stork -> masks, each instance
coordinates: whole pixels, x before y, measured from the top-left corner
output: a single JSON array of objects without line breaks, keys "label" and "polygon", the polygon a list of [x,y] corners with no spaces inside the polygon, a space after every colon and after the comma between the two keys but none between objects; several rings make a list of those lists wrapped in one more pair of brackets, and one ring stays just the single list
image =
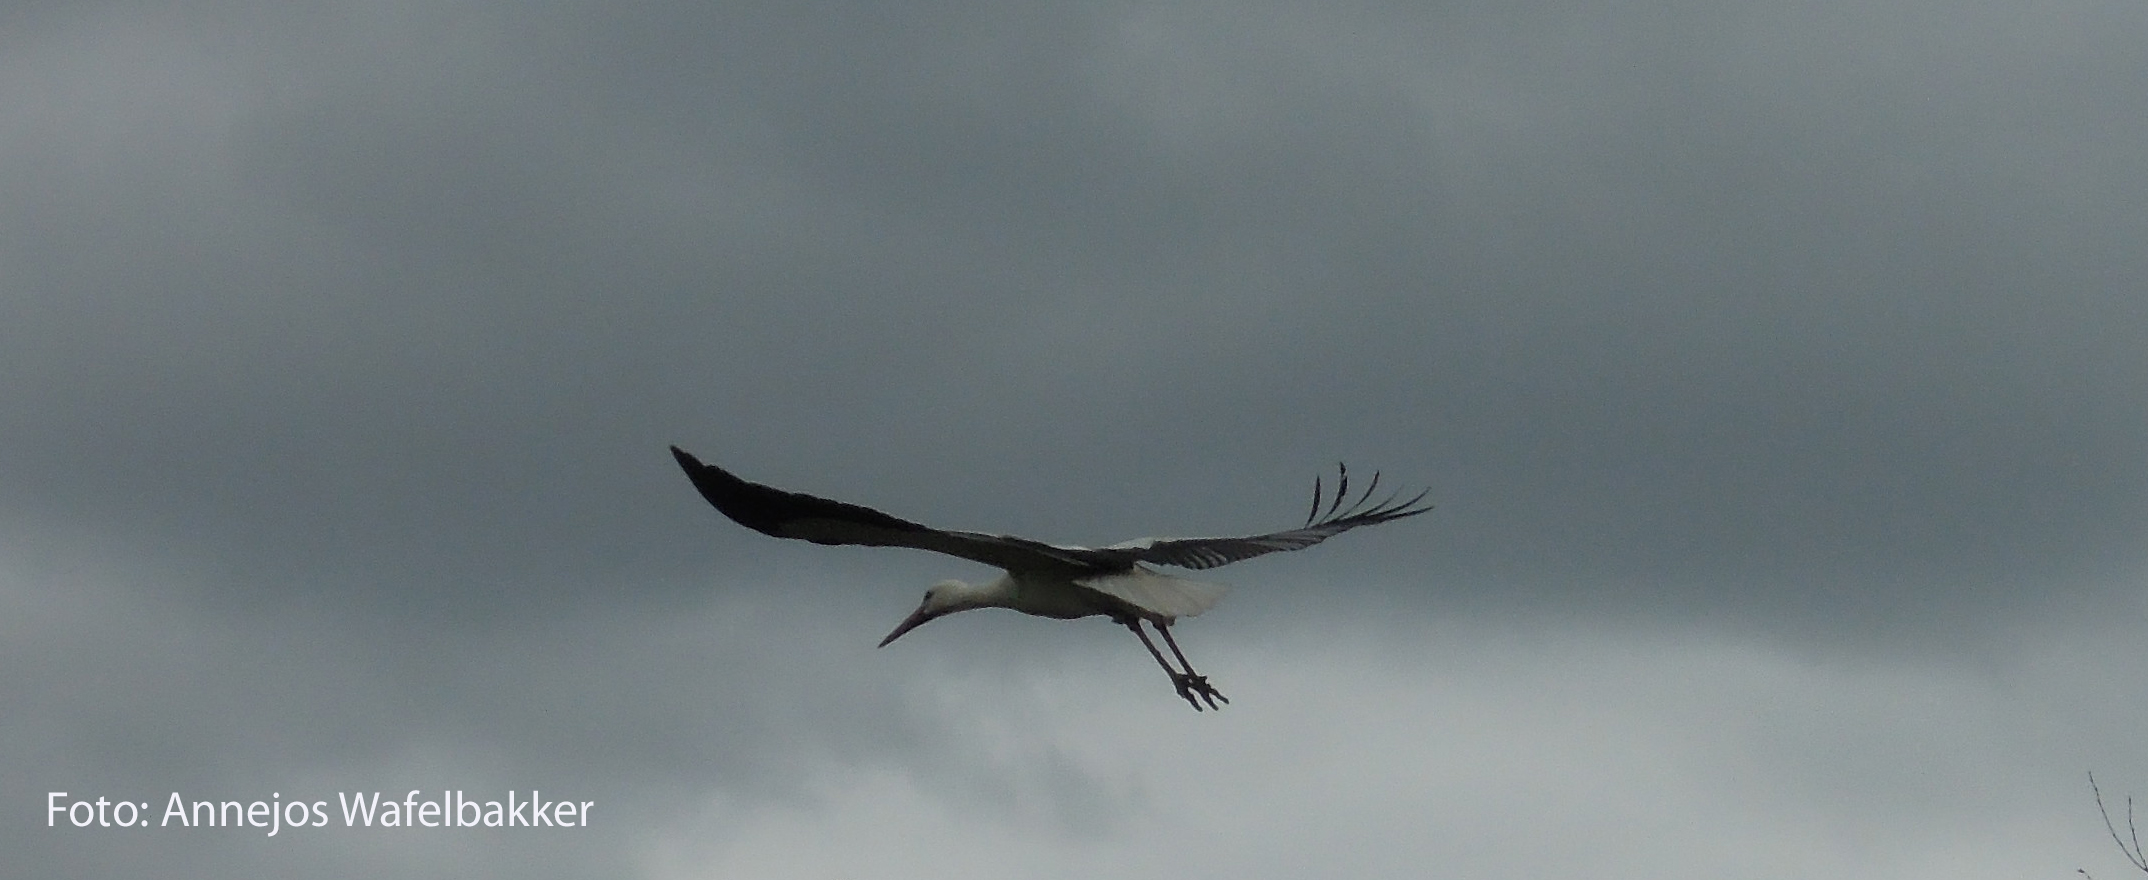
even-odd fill
[{"label": "stork", "polygon": [[[935,529],[869,508],[749,482],[673,446],[670,450],[702,496],[727,518],[763,534],[829,545],[895,546],[935,551],[1001,568],[1004,574],[988,583],[974,585],[957,580],[942,581],[928,589],[918,607],[878,644],[882,648],[922,624],[954,612],[996,606],[1045,617],[1071,619],[1101,615],[1133,631],[1170,678],[1178,694],[1199,712],[1230,702],[1190,665],[1168,628],[1180,618],[1195,616],[1215,605],[1227,588],[1164,574],[1143,563],[1203,570],[1274,552],[1303,549],[1348,530],[1418,515],[1432,508],[1419,503],[1430,490],[1398,503],[1399,491],[1376,503],[1369,502],[1380,481],[1378,472],[1355,500],[1345,504],[1349,489],[1347,468],[1339,464],[1335,493],[1329,499],[1316,476],[1311,511],[1302,527],[1253,536],[1201,538],[1140,538],[1098,548],[1049,544],[1021,537]],[[1160,634],[1179,664],[1175,669],[1141,627],[1144,620]]]}]

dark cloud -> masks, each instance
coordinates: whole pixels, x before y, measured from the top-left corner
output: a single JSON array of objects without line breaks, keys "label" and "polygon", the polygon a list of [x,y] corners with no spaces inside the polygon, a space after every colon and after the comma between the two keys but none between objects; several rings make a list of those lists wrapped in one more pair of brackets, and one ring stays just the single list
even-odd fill
[{"label": "dark cloud", "polygon": [[[1049,694],[1103,668],[1135,698],[1163,687],[1122,632],[1011,618],[935,624],[935,646],[869,650],[928,582],[979,573],[953,559],[780,544],[729,526],[693,496],[663,451],[674,442],[754,478],[944,524],[1075,541],[1259,530],[1293,522],[1311,477],[1339,458],[1433,490],[1432,516],[1227,573],[1241,593],[1188,636],[1221,657],[1302,628],[1408,644],[1458,625],[1542,640],[1631,638],[1651,671],[1730,656],[1725,691],[1795,678],[1856,724],[1795,742],[1722,736],[1681,755],[1722,773],[1740,749],[1809,757],[1857,747],[1888,693],[1931,685],[1941,703],[1899,737],[1962,724],[1959,763],[1900,765],[1897,733],[1860,753],[1913,809],[1984,758],[2042,775],[2005,737],[2094,762],[2130,718],[2072,696],[2049,705],[2084,731],[2047,737],[1981,699],[1991,680],[2104,681],[2133,661],[2022,659],[2023,640],[2069,641],[2136,615],[2148,497],[2141,149],[2148,88],[2139,9],[2081,1],[2038,10],[1930,4],[1595,9],[1547,4],[994,7],[759,4],[509,7],[68,3],[9,11],[0,41],[0,524],[9,660],[11,789],[442,785],[584,786],[624,815],[596,841],[525,853],[472,837],[386,848],[344,835],[258,852],[200,836],[145,844],[70,833],[28,838],[50,873],[91,875],[168,858],[201,875],[363,856],[367,872],[551,870],[637,859],[650,876],[745,860],[800,827],[864,828],[877,808],[1016,817],[1048,853],[1145,839],[1124,813],[1186,809],[1186,795],[1126,783],[1108,755],[991,726],[1068,718]],[[1665,721],[1712,709],[1637,701],[1614,727],[1651,744]],[[1471,686],[1525,688],[1474,638]],[[1830,776],[1786,796],[1832,823]],[[708,852],[679,842],[714,822],[743,828]],[[1376,674],[1424,688],[1422,658]],[[1801,672],[1816,656],[1880,671]],[[1514,696],[1507,721],[1558,710]]]}]

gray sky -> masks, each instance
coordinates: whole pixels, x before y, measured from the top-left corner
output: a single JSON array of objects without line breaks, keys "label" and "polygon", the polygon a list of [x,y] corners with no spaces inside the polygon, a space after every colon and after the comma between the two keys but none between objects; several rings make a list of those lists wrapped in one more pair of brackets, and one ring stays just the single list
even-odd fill
[{"label": "gray sky", "polygon": [[[2128,2],[1695,4],[506,4],[502,3],[19,3],[0,15],[0,696],[0,850],[35,876],[1237,877],[1998,878],[2123,875],[2084,782],[2145,794],[2148,391],[2148,8]],[[873,649],[934,580],[990,574],[952,557],[774,541],[721,520],[676,472],[667,443],[760,480],[939,524],[1077,543],[1293,526],[1313,478],[1341,459],[1432,490],[1433,514],[1216,572],[1233,595],[1176,632],[1232,705],[1189,713],[1133,639],[1105,624],[963,614]],[[46,796],[308,801],[417,788],[595,801],[589,828],[542,830],[47,828]]]}]

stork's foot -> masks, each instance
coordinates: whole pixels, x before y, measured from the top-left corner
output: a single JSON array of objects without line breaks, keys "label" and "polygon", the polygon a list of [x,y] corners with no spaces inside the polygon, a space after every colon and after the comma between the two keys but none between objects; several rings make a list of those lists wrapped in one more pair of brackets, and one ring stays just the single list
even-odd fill
[{"label": "stork's foot", "polygon": [[1172,677],[1178,694],[1188,702],[1197,711],[1205,711],[1201,701],[1206,701],[1208,710],[1219,708],[1218,700],[1227,705],[1230,701],[1210,685],[1206,676],[1173,672]]}]

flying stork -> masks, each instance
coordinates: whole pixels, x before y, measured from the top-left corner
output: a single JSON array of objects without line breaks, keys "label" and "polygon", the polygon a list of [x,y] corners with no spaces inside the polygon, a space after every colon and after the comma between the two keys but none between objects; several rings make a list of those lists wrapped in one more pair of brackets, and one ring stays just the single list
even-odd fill
[{"label": "flying stork", "polygon": [[[1356,500],[1344,505],[1349,486],[1346,467],[1340,466],[1333,499],[1327,499],[1316,476],[1311,512],[1300,528],[1252,536],[1204,538],[1141,538],[1099,548],[1055,545],[1013,536],[935,529],[862,506],[778,489],[747,481],[673,446],[671,452],[704,498],[731,520],[763,534],[829,545],[898,546],[934,551],[1002,568],[1005,574],[981,586],[950,579],[930,587],[917,608],[878,644],[883,647],[925,622],[959,611],[995,606],[1060,620],[1103,615],[1133,631],[1171,679],[1178,694],[1198,711],[1230,702],[1191,667],[1168,629],[1178,618],[1195,616],[1215,605],[1227,588],[1166,575],[1142,563],[1203,570],[1274,552],[1303,549],[1348,530],[1418,515],[1432,508],[1419,503],[1430,490],[1397,504],[1398,492],[1377,503],[1368,503],[1378,484],[1378,473]],[[1144,621],[1155,627],[1180,663],[1176,669],[1167,661],[1139,624]]]}]

